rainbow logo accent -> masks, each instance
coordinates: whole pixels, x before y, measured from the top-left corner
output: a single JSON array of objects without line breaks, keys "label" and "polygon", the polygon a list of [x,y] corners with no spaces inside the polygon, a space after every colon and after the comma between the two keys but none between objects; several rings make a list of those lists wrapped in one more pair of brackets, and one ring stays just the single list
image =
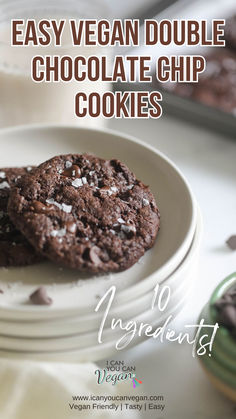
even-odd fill
[{"label": "rainbow logo accent", "polygon": [[132,380],[133,384],[133,388],[135,388],[141,384],[142,384],[142,381],[137,379],[138,378],[133,378]]}]

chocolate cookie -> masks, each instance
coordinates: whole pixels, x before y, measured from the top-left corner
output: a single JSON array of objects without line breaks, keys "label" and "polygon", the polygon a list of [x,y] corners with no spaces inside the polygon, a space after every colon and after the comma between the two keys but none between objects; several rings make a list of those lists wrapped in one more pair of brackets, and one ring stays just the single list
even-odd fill
[{"label": "chocolate cookie", "polygon": [[226,20],[225,30],[224,31],[224,35],[226,43],[226,45],[230,48],[236,49],[236,15],[235,15],[230,18]]},{"label": "chocolate cookie", "polygon": [[18,266],[31,264],[40,260],[41,258],[20,232],[15,227],[8,216],[7,209],[8,201],[11,188],[14,186],[17,179],[28,172],[31,168],[4,168],[0,170],[0,266]]},{"label": "chocolate cookie", "polygon": [[8,210],[13,221],[35,248],[52,260],[69,267],[83,271],[98,272],[107,272],[124,270],[135,264],[145,251],[153,246],[159,227],[160,215],[155,201],[150,189],[141,182],[135,176],[124,164],[117,160],[105,160],[89,155],[65,155],[52,158],[18,181],[17,186],[12,190]]},{"label": "chocolate cookie", "polygon": [[186,98],[190,98],[211,107],[217,108],[221,110],[232,114],[236,116],[236,53],[226,48],[214,50],[214,52],[205,57],[207,62],[206,69],[199,77],[199,83],[172,83],[166,84],[165,88],[170,91]]}]

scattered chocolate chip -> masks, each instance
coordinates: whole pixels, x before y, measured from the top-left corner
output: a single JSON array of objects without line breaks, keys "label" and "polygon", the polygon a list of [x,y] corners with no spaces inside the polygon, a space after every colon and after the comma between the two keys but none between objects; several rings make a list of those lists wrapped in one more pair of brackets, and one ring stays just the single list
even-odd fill
[{"label": "scattered chocolate chip", "polygon": [[0,290],[0,294],[4,294],[4,292],[1,288]]},{"label": "scattered chocolate chip", "polygon": [[236,235],[232,235],[226,242],[226,243],[231,250],[236,250]]},{"label": "scattered chocolate chip", "polygon": [[43,286],[40,287],[30,295],[30,300],[36,305],[51,305],[53,301],[47,294],[46,288]]}]

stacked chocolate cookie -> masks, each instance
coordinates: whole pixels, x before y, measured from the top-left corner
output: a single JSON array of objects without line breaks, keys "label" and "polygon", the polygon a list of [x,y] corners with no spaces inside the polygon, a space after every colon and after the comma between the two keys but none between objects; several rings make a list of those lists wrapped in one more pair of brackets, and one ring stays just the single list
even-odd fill
[{"label": "stacked chocolate cookie", "polygon": [[18,266],[35,263],[41,260],[43,256],[33,248],[12,222],[8,214],[7,208],[11,190],[15,186],[18,179],[28,173],[31,169],[31,167],[26,168],[8,168],[0,169],[0,266]]},{"label": "stacked chocolate cookie", "polygon": [[233,16],[226,20],[225,30],[224,33],[224,37],[226,42],[226,46],[229,48],[236,49],[236,15],[233,15]]},{"label": "stacked chocolate cookie", "polygon": [[204,104],[213,108],[217,108],[234,116],[236,116],[236,14],[230,18],[226,20],[224,35],[226,47],[224,48],[216,48],[213,52],[206,54],[206,70],[201,74],[200,74],[198,83],[167,83],[161,87],[178,95]]},{"label": "stacked chocolate cookie", "polygon": [[191,98],[208,106],[218,108],[225,112],[231,113],[234,115],[236,111],[236,55],[234,51],[226,48],[216,50],[212,53],[206,56],[207,63],[205,72],[201,74],[198,83],[186,84],[176,83],[172,89],[175,93],[184,97]]},{"label": "stacked chocolate cookie", "polygon": [[75,155],[70,154],[55,157],[32,169],[1,169],[0,174],[0,189],[1,205],[0,220],[1,224],[0,237],[0,266],[28,264],[46,258],[65,266],[83,271],[96,273],[121,271],[131,267],[154,243],[159,229],[160,215],[155,200],[149,188],[142,183],[124,164],[117,160],[106,160],[90,155]]}]

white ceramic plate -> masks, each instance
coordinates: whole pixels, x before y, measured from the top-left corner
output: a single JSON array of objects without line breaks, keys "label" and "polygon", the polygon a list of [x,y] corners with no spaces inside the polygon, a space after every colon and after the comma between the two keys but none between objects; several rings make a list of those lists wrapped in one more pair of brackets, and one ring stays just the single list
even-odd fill
[{"label": "white ceramic plate", "polygon": [[[39,321],[0,321],[0,327],[1,335],[5,335],[5,337],[24,338],[45,338],[66,337],[72,335],[84,334],[98,329],[104,313],[99,312],[77,317],[70,317]],[[184,286],[197,254],[200,242],[200,215],[198,215],[198,222],[192,245],[188,253],[178,268],[166,279],[161,284],[169,287],[174,291],[179,289]],[[117,318],[128,319],[132,318],[150,309],[151,302],[153,297],[154,287],[142,296],[127,303],[115,307],[111,307],[107,320],[110,321],[113,317]],[[2,341],[0,335],[0,342]]]},{"label": "white ceramic plate", "polygon": [[[116,300],[117,304],[129,301],[150,289],[150,282],[162,281],[174,271],[186,254],[192,241],[196,225],[196,205],[190,189],[185,179],[173,163],[160,153],[133,138],[125,136],[109,131],[90,130],[72,127],[29,127],[1,130],[0,135],[0,145],[1,149],[0,166],[18,166],[38,164],[54,155],[68,153],[91,152],[101,157],[108,158],[118,158],[125,162],[145,184],[149,184],[155,196],[161,212],[161,230],[155,246],[134,266],[125,272],[97,277],[90,277],[83,275],[76,271],[61,268],[49,262],[23,268],[0,269],[0,286],[5,292],[0,295],[0,319],[44,319],[92,313],[99,297],[113,284],[117,285],[118,296]],[[42,284],[46,284],[50,295],[54,301],[53,305],[49,307],[30,306],[28,297],[33,290]]]},{"label": "white ceramic plate", "polygon": [[[97,344],[99,326],[99,322],[95,331],[83,333],[79,333],[71,336],[66,336],[42,338],[23,337],[19,338],[7,336],[0,336],[0,349],[9,350],[37,352],[44,352],[65,351],[76,350],[89,347]],[[192,282],[189,277],[189,271],[187,270],[188,275],[183,276],[181,282],[177,288],[171,286],[171,297],[168,306],[168,313],[174,311],[176,307],[182,299],[183,295],[187,294],[191,283]],[[148,310],[143,307],[143,311],[138,315],[133,315],[130,313],[128,318],[124,321],[126,322],[133,320],[140,324],[141,322],[150,323],[150,319],[156,318],[163,319],[166,315],[166,310],[162,313],[157,309],[151,311],[151,304],[153,293],[149,293],[150,300]],[[117,339],[123,335],[118,328],[114,330],[108,329],[112,319],[111,317],[106,320],[106,328],[103,333],[103,342],[105,343],[113,342],[115,337]],[[114,316],[115,319],[120,318],[124,320],[123,316]]]},{"label": "white ceramic plate", "polygon": [[[9,359],[42,361],[49,362],[65,362],[69,363],[78,362],[94,362],[102,359],[106,359],[117,353],[116,345],[117,339],[116,339],[109,342],[83,348],[67,351],[45,352],[30,352],[11,350],[13,351],[0,349],[0,357]],[[166,318],[170,315],[172,315],[173,320],[187,302],[192,290],[191,283],[189,290],[184,293],[178,302],[178,304],[170,310],[166,311],[165,316],[158,316],[154,310],[153,313],[153,317],[149,317],[149,323],[151,323],[154,330],[165,323]],[[143,335],[139,337],[137,334],[127,348],[128,349],[142,342],[148,338]],[[158,340],[157,344],[159,344]],[[122,353],[121,349],[120,353]]]},{"label": "white ceramic plate", "polygon": [[[175,280],[171,283],[167,279],[164,284],[170,286],[171,290],[171,298],[168,304],[168,313],[166,310],[162,313],[158,310],[150,310],[153,293],[149,295],[150,300],[148,308],[143,308],[142,314],[133,316],[129,310],[129,318],[125,321],[135,320],[139,324],[142,322],[152,324],[153,318],[161,320],[167,318],[170,312],[175,317],[175,310],[179,303],[188,292],[192,284],[198,260],[198,256],[202,230],[201,217],[199,216],[198,226],[190,252],[184,261],[175,273],[170,277]],[[99,323],[93,333],[86,333],[69,336],[65,336],[57,338],[44,339],[34,339],[33,336],[26,338],[27,339],[5,336],[0,336],[0,349],[6,351],[37,352],[46,352],[80,350],[84,348],[89,348],[97,345],[97,340]],[[103,336],[103,345],[113,342],[118,339],[121,335],[120,331],[110,329],[111,319],[111,315],[105,324]],[[120,318],[124,321],[124,318],[121,314]]]}]

